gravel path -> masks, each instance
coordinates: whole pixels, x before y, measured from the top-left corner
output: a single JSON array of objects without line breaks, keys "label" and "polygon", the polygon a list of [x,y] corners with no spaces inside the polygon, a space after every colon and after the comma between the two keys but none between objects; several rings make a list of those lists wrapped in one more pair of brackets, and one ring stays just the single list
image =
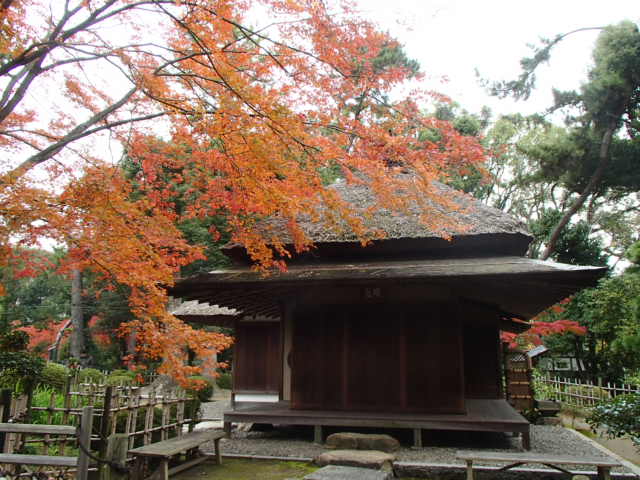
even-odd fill
[{"label": "gravel path", "polygon": [[219,393],[219,391],[216,391],[213,399],[214,401],[202,403],[201,406],[201,414],[203,419],[211,419],[222,420],[223,416],[223,412],[230,409],[230,404],[229,395],[224,393]]},{"label": "gravel path", "polygon": [[[450,464],[462,464],[455,457],[455,452],[462,449],[496,451],[520,451],[520,440],[503,434],[476,432],[446,432],[424,431],[422,449],[411,448],[412,432],[406,429],[387,432],[399,440],[404,447],[396,453],[398,461]],[[221,439],[222,454],[229,453],[251,455],[288,457],[304,457],[313,458],[326,450],[323,446],[312,443],[313,431],[312,427],[281,427],[273,430],[247,432],[236,430],[232,433],[232,439]],[[609,458],[605,454],[563,427],[532,425],[531,430],[532,453],[560,454],[578,457],[585,456],[600,458]],[[222,412],[230,407],[225,400],[202,404],[203,418],[214,419],[222,419]],[[336,429],[324,428],[325,434],[341,431],[350,431],[351,429]],[[572,467],[576,470],[591,470],[591,467]],[[618,471],[629,471],[622,466]]]}]

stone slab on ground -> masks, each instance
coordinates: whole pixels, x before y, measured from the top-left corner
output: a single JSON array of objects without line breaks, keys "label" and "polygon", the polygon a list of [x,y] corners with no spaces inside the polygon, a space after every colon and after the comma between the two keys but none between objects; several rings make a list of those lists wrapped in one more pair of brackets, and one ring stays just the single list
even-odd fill
[{"label": "stone slab on ground", "polygon": [[391,454],[379,451],[367,450],[333,450],[324,452],[314,459],[314,463],[319,466],[332,465],[358,467],[379,470],[392,471],[392,464],[396,457]]},{"label": "stone slab on ground", "polygon": [[392,480],[394,475],[390,472],[380,471],[363,468],[344,466],[328,465],[312,473],[305,476],[303,480]]},{"label": "stone slab on ground", "polygon": [[399,441],[387,434],[368,434],[348,432],[339,432],[328,436],[325,443],[328,448],[360,450],[374,450],[386,452],[395,452],[401,448]]}]

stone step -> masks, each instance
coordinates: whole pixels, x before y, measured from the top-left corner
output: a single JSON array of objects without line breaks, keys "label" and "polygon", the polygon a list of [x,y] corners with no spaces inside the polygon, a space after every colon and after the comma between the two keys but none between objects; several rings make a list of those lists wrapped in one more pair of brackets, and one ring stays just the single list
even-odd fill
[{"label": "stone step", "polygon": [[314,459],[314,463],[319,466],[328,466],[326,465],[353,467],[377,470],[382,470],[387,472],[392,471],[392,464],[395,459],[395,455],[380,451],[364,450],[330,450],[322,453]]},{"label": "stone step", "polygon": [[326,440],[326,444],[327,448],[358,450],[371,450],[387,452],[393,452],[400,449],[400,443],[394,438],[386,434],[367,434],[348,432],[340,432],[329,435]]},{"label": "stone step", "polygon": [[342,466],[328,465],[312,473],[305,476],[303,480],[393,480],[393,475],[391,472],[381,471],[364,468]]}]

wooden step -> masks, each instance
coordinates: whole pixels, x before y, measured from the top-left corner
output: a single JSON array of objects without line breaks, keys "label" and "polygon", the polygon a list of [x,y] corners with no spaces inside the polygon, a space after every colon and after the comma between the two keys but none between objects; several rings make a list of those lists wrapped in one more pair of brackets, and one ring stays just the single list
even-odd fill
[{"label": "wooden step", "polygon": [[25,424],[17,423],[0,423],[0,432],[12,433],[29,434],[69,435],[72,436],[76,434],[76,428],[72,426],[52,425]]},{"label": "wooden step", "polygon": [[57,456],[39,455],[15,454],[0,454],[0,464],[13,464],[36,465],[61,466],[64,467],[75,467],[78,463],[78,458],[76,457]]}]

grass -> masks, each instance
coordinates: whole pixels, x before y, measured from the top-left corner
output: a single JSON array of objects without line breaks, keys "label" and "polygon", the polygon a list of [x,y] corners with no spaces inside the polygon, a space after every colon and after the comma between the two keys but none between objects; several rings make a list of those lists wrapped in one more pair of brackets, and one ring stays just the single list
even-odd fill
[{"label": "grass", "polygon": [[226,458],[223,457],[223,464],[220,466],[209,463],[202,464],[172,477],[175,480],[253,480],[257,479],[264,480],[282,480],[290,478],[301,478],[317,469],[318,468],[305,463],[289,461],[278,461]]}]

